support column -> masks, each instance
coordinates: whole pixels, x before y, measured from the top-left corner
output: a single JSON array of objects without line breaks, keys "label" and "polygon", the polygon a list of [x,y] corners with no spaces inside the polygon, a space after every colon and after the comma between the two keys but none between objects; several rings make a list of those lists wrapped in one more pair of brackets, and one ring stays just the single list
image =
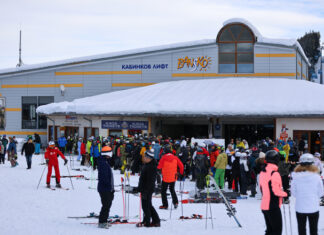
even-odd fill
[{"label": "support column", "polygon": [[152,117],[148,117],[148,134],[152,133]]}]

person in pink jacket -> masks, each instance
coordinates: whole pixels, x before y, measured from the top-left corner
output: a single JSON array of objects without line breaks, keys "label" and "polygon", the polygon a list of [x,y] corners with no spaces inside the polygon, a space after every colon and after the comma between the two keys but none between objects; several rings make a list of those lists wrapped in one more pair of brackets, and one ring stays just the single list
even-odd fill
[{"label": "person in pink jacket", "polygon": [[282,198],[287,196],[287,193],[283,191],[282,186],[282,182],[281,177],[278,171],[279,156],[278,152],[274,150],[271,150],[266,153],[265,159],[266,163],[265,168],[261,171],[260,176],[260,189],[262,193],[261,209],[265,219],[266,227],[265,235],[282,235],[282,217],[280,208],[282,203]]}]

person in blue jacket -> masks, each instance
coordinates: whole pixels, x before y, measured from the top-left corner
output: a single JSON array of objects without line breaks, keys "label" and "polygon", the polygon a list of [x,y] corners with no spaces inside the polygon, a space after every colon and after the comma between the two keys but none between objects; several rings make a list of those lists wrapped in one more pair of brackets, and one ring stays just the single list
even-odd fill
[{"label": "person in blue jacket", "polygon": [[105,145],[102,149],[100,156],[99,156],[97,161],[98,165],[98,185],[97,189],[101,199],[102,207],[100,212],[99,219],[98,227],[101,228],[109,228],[110,225],[107,221],[108,218],[111,205],[114,198],[114,180],[113,173],[110,166],[109,161],[111,159],[112,155],[112,151],[111,147]]},{"label": "person in blue jacket", "polygon": [[65,152],[65,147],[67,143],[67,141],[65,137],[66,136],[61,136],[58,141],[59,150],[64,154]]},{"label": "person in blue jacket", "polygon": [[152,145],[154,147],[152,147],[154,150],[154,158],[157,162],[159,161],[159,157],[161,148],[160,144],[158,142],[154,142],[153,140]]},{"label": "person in blue jacket", "polygon": [[17,154],[16,143],[12,137],[9,137],[9,145],[7,151],[8,155],[8,159],[10,162],[12,167],[16,167],[18,165],[17,158]]},{"label": "person in blue jacket", "polygon": [[97,164],[97,160],[100,155],[100,151],[97,141],[93,141],[92,145],[90,149],[91,163],[92,161],[93,170],[96,170]]}]

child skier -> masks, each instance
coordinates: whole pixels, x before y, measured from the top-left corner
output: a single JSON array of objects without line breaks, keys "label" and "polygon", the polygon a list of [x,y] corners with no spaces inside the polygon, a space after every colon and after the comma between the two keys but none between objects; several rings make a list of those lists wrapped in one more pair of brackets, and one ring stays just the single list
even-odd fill
[{"label": "child skier", "polygon": [[54,141],[50,141],[49,143],[49,147],[46,150],[45,155],[46,163],[48,166],[48,170],[46,182],[48,188],[50,188],[50,182],[52,170],[52,167],[54,167],[56,179],[56,186],[57,188],[61,188],[60,179],[60,175],[58,159],[57,155],[60,155],[64,161],[64,165],[66,165],[68,161],[63,154],[55,145]]}]

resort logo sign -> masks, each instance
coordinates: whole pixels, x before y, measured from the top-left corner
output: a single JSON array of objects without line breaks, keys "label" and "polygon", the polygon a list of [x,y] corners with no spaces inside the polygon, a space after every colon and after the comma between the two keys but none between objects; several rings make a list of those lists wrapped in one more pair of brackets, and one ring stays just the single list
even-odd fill
[{"label": "resort logo sign", "polygon": [[188,69],[188,70],[192,72],[200,70],[199,71],[205,70],[206,72],[207,70],[211,64],[211,57],[203,56],[195,58],[190,58],[187,56],[184,58],[178,58],[178,64],[177,68],[178,70],[183,69],[186,65]]}]

